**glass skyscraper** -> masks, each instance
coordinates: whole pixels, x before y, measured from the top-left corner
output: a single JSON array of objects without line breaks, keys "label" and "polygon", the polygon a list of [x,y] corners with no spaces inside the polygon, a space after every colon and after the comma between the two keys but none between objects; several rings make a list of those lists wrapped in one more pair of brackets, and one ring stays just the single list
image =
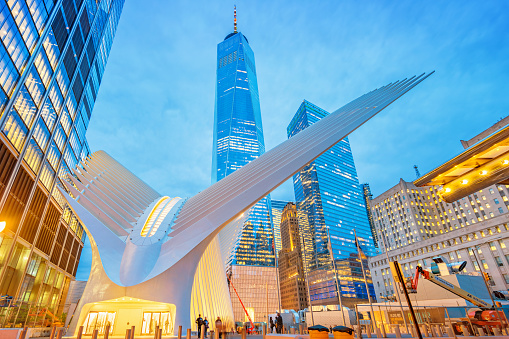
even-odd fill
[{"label": "glass skyscraper", "polygon": [[[337,303],[335,282],[331,271],[332,267],[327,229],[330,230],[331,247],[339,274],[343,299],[350,298],[354,300],[368,298],[360,265],[358,261],[354,233],[355,228],[363,252],[367,255],[375,255],[375,250],[365,205],[363,192],[359,183],[348,139],[345,138],[299,172],[293,177],[295,196],[298,208],[308,219],[301,225],[304,238],[304,257],[309,274],[311,300],[313,304],[328,303]],[[286,130],[289,138],[293,136],[329,114],[329,113],[307,101],[303,101]],[[374,287],[370,284],[371,295],[374,295]]]},{"label": "glass skyscraper", "polygon": [[81,159],[90,154],[85,135],[123,5],[124,0],[62,0],[14,0],[0,2],[0,128],[0,221],[5,221],[5,229],[0,232],[0,295],[5,296],[0,313],[3,328],[20,322],[47,326],[46,312],[27,315],[27,310],[34,306],[46,309],[57,315],[61,313],[70,281],[74,279],[84,240],[83,228],[67,206],[57,188]]},{"label": "glass skyscraper", "polygon": [[[264,153],[265,151],[254,54],[245,36],[239,32],[235,32],[228,35],[217,47],[217,72],[213,151],[212,181],[216,182],[232,173]],[[274,266],[274,259],[270,197],[265,197],[253,207],[229,259],[231,265]]]},{"label": "glass skyscraper", "polygon": [[[236,16],[235,18],[234,32],[229,34],[217,47],[217,70],[213,150],[212,183],[219,181],[263,154],[265,150],[254,54],[246,37],[236,30]],[[278,308],[278,293],[276,279],[275,259],[270,196],[266,196],[252,207],[245,218],[244,224],[234,223],[226,226],[219,235],[222,248],[226,248],[225,258],[230,285],[230,292],[235,320],[240,322],[248,320],[233,288],[234,286],[252,320],[257,321],[267,321],[267,309],[274,311]]]}]

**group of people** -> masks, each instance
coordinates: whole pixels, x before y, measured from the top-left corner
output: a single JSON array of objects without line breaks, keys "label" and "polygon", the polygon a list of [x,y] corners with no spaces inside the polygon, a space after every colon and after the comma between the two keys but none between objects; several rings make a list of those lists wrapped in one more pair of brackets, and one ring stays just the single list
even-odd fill
[{"label": "group of people", "polygon": [[272,317],[270,317],[269,322],[271,333],[275,333],[274,330],[275,327],[276,333],[280,334],[282,333],[283,325],[283,320],[281,314],[278,312],[275,318],[275,322]]},{"label": "group of people", "polygon": [[[202,326],[204,325],[204,338],[207,338],[207,334],[209,327],[209,322],[206,317],[202,318],[200,313],[198,317],[195,321],[198,327],[198,338],[202,338],[201,337]],[[219,338],[221,338],[221,333],[223,330],[222,322],[220,317],[218,316],[215,322],[215,327],[216,331],[219,331]]]}]

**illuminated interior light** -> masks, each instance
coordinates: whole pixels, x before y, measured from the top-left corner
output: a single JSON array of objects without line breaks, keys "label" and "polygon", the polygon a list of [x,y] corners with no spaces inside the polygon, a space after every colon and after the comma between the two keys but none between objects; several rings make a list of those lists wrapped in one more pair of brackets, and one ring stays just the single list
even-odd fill
[{"label": "illuminated interior light", "polygon": [[157,216],[161,213],[160,212],[165,205],[164,202],[165,202],[170,198],[166,196],[160,199],[156,204],[152,210],[143,227],[140,233],[142,237],[146,237],[148,232],[155,221]]},{"label": "illuminated interior light", "polygon": [[460,182],[463,184],[467,184],[468,182],[468,180],[466,179],[464,179]]},{"label": "illuminated interior light", "polygon": [[445,188],[445,192],[447,193],[451,192],[451,189],[449,188]]},{"label": "illuminated interior light", "polygon": [[506,159],[502,161],[502,164],[505,165],[509,164],[509,160]]},{"label": "illuminated interior light", "polygon": [[1,232],[5,229],[6,225],[6,222],[5,221],[1,221],[0,224],[0,232]]},{"label": "illuminated interior light", "polygon": [[481,175],[485,175],[489,172],[486,170],[482,170],[482,172],[481,170],[479,174]]}]

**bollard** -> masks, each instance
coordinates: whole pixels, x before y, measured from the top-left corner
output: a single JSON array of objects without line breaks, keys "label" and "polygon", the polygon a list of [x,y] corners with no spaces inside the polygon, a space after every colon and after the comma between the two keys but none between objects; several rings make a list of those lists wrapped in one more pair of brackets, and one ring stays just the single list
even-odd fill
[{"label": "bollard", "polygon": [[56,330],[56,326],[53,326],[50,334],[50,339],[54,339],[55,338]]},{"label": "bollard", "polygon": [[98,337],[98,329],[94,329],[92,333],[92,339],[97,339]]},{"label": "bollard", "polygon": [[372,338],[371,330],[371,326],[366,326],[366,333],[368,338]]},{"label": "bollard", "polygon": [[182,325],[179,325],[178,330],[178,339],[182,339]]},{"label": "bollard", "polygon": [[29,327],[24,327],[20,335],[19,339],[25,339],[27,334],[28,328]]},{"label": "bollard", "polygon": [[80,326],[78,330],[77,336],[76,339],[82,339],[82,336],[84,328],[83,326]]},{"label": "bollard", "polygon": [[159,329],[158,334],[158,339],[162,339],[162,333],[163,329],[161,329],[163,328]]},{"label": "bollard", "polygon": [[130,339],[134,339],[135,335],[135,326],[131,326],[131,328]]},{"label": "bollard", "polygon": [[435,337],[440,337],[437,330],[436,326],[431,325],[431,332],[434,338]]},{"label": "bollard", "polygon": [[186,338],[187,339],[191,339],[191,329],[187,329]]},{"label": "bollard", "polygon": [[493,327],[493,330],[494,336],[500,336],[501,334],[500,329],[497,327]]},{"label": "bollard", "polygon": [[106,325],[104,336],[104,339],[108,339],[109,338],[110,326],[112,325],[107,324],[109,325]]},{"label": "bollard", "polygon": [[154,339],[158,339],[159,329],[159,325],[156,325],[154,333]]},{"label": "bollard", "polygon": [[201,337],[198,339],[204,339],[205,337],[205,329],[206,331],[205,325],[201,325]]},{"label": "bollard", "polygon": [[[265,323],[262,327],[262,339],[265,339],[266,337],[266,327]],[[218,339],[217,337],[216,339]]]},{"label": "bollard", "polygon": [[395,330],[394,328],[395,332],[396,338],[401,338],[401,334],[400,329],[398,324],[396,324],[395,326]]},{"label": "bollard", "polygon": [[435,325],[435,332],[437,337],[442,337],[442,332],[440,326],[441,325]]},{"label": "bollard", "polygon": [[420,328],[422,335],[426,337],[430,337],[427,326],[425,325],[427,324],[424,324],[420,326]]},{"label": "bollard", "polygon": [[63,331],[64,331],[63,329],[59,329],[57,332],[56,338],[59,339],[61,339],[63,335]]},{"label": "bollard", "polygon": [[241,334],[241,339],[246,339],[246,332],[245,327],[242,327]]},{"label": "bollard", "polygon": [[469,334],[468,330],[465,325],[460,325],[463,335],[464,336],[469,336]]},{"label": "bollard", "polygon": [[126,329],[126,332],[125,339],[130,339],[131,337],[131,329]]},{"label": "bollard", "polygon": [[417,338],[418,336],[414,326],[413,326],[411,327],[410,328],[412,333],[412,337]]}]

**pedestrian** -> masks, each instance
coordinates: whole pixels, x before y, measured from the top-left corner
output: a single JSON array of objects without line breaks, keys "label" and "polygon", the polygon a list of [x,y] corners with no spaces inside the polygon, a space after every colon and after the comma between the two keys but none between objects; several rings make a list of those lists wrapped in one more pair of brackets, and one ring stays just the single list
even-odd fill
[{"label": "pedestrian", "polygon": [[201,314],[199,314],[199,315],[195,322],[197,323],[198,329],[198,338],[201,338],[201,328],[203,324],[203,320],[201,316]]},{"label": "pedestrian", "polygon": [[330,333],[332,333],[332,326],[330,324]]},{"label": "pedestrian", "polygon": [[270,329],[271,333],[274,333],[274,329],[275,325],[272,317],[271,316],[269,321],[270,325]]},{"label": "pedestrian", "polygon": [[204,317],[203,323],[205,326],[204,330],[205,330],[204,334],[204,338],[207,338],[207,332],[209,327],[209,323],[207,319],[207,317]]},{"label": "pedestrian", "polygon": [[281,334],[282,332],[283,325],[283,321],[282,317],[278,311],[276,318],[276,330],[278,334]]},{"label": "pedestrian", "polygon": [[215,329],[219,334],[219,338],[222,338],[222,322],[220,317],[218,316],[215,322]]}]

